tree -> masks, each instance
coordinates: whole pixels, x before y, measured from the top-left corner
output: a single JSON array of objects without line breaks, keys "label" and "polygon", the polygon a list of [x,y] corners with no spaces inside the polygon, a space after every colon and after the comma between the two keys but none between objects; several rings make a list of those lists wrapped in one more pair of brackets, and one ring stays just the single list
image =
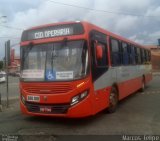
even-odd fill
[{"label": "tree", "polygon": [[3,64],[4,65],[3,61],[0,61],[0,70],[4,69],[3,68]]}]

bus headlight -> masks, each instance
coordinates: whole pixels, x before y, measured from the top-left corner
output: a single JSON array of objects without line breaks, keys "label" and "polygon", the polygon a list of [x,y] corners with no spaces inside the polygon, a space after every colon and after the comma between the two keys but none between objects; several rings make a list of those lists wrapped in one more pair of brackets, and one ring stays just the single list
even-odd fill
[{"label": "bus headlight", "polygon": [[21,94],[21,100],[24,105],[25,105],[25,101],[26,101],[24,96]]},{"label": "bus headlight", "polygon": [[89,91],[87,90],[82,93],[73,97],[71,101],[71,106],[72,106],[78,103],[86,97],[87,97]]}]

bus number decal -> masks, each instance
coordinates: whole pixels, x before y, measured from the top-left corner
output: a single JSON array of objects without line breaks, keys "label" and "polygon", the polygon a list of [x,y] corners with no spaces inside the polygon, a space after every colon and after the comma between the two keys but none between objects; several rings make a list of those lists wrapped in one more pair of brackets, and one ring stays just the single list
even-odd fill
[{"label": "bus number decal", "polygon": [[27,97],[27,101],[35,102],[39,102],[40,101],[40,97],[39,96],[35,96],[29,95]]}]

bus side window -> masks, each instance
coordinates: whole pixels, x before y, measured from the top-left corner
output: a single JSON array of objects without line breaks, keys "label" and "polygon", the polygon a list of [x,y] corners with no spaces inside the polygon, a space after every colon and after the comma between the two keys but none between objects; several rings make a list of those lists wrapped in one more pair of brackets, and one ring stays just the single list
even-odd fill
[{"label": "bus side window", "polygon": [[134,47],[135,53],[135,63],[138,64],[138,56],[137,47]]},{"label": "bus side window", "polygon": [[141,63],[144,64],[145,62],[145,58],[144,49],[140,49],[141,51],[141,61],[142,59]]},{"label": "bus side window", "polygon": [[107,54],[106,47],[103,43],[97,42],[96,42],[94,46],[95,48],[95,57],[96,61],[95,59],[97,67],[106,67],[107,65]]},{"label": "bus side window", "polygon": [[132,64],[136,64],[136,60],[134,59],[136,59],[135,48],[132,44],[130,47],[130,63]]},{"label": "bus side window", "polygon": [[123,53],[122,57],[123,55],[122,59],[123,65],[128,65],[129,63],[129,51],[128,44],[123,42],[122,43],[122,55]]},{"label": "bus side window", "polygon": [[152,52],[148,51],[148,60],[150,63],[151,59],[151,53]]},{"label": "bus side window", "polygon": [[110,46],[111,44],[111,54],[112,64],[113,66],[117,66],[121,65],[121,58],[120,45],[119,41],[115,39],[112,39],[110,40],[111,42]]},{"label": "bus side window", "polygon": [[131,45],[127,44],[128,53],[129,59],[129,64],[132,64],[132,58],[131,49]]},{"label": "bus side window", "polygon": [[149,62],[148,61],[148,57],[147,50],[144,50],[145,59],[145,63]]},{"label": "bus side window", "polygon": [[149,59],[151,59],[150,55],[150,51],[148,50],[146,50],[146,60],[148,64],[151,60]]},{"label": "bus side window", "polygon": [[137,47],[137,52],[138,64],[141,64],[141,54],[140,49],[141,48]]}]

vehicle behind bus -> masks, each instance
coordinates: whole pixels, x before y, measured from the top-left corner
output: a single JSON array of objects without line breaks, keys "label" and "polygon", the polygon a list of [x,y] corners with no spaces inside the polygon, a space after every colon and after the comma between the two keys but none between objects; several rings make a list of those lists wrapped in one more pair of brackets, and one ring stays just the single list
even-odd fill
[{"label": "vehicle behind bus", "polygon": [[6,82],[6,73],[1,71],[0,74],[0,83],[5,82]]}]

